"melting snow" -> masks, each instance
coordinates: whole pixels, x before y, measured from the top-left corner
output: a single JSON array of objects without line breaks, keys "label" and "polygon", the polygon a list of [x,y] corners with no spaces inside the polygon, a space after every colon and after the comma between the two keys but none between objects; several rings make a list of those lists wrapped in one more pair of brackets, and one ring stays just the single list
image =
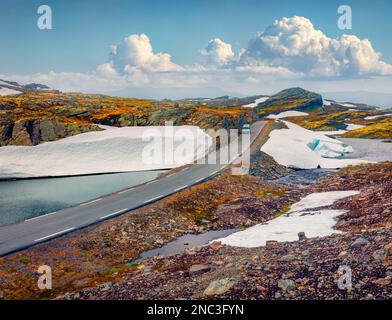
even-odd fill
[{"label": "melting snow", "polygon": [[215,240],[231,246],[252,248],[251,247],[265,246],[267,240],[273,240],[282,242],[298,240],[298,232],[304,232],[307,238],[328,236],[335,233],[341,233],[333,228],[336,223],[336,217],[346,212],[346,210],[321,209],[321,207],[326,207],[341,199],[355,195],[360,193],[357,191],[331,191],[333,192],[314,193],[307,196],[297,203],[293,205],[288,213],[262,224],[258,224],[245,230],[234,233],[224,238]]},{"label": "melting snow", "polygon": [[3,87],[0,87],[0,96],[12,95],[16,94],[20,94],[22,92],[15,90]]},{"label": "melting snow", "polygon": [[353,104],[347,103],[340,103],[341,106],[344,106],[350,108],[358,108],[358,106]]},{"label": "melting snow", "polygon": [[350,131],[353,130],[354,130],[365,127],[364,125],[353,124],[349,123],[344,123],[347,125],[346,130]]},{"label": "melting snow", "polygon": [[392,114],[390,113],[388,114],[378,115],[372,116],[368,116],[363,119],[367,120],[370,120],[384,117],[391,116],[392,116]]},{"label": "melting snow", "polygon": [[351,147],[336,139],[330,138],[324,133],[317,132],[308,130],[290,122],[284,121],[288,129],[282,129],[271,131],[269,140],[262,146],[261,150],[271,156],[280,164],[290,167],[302,169],[311,169],[319,167],[324,168],[341,168],[349,165],[353,165],[368,162],[363,160],[351,159],[335,159],[347,153],[354,151]]},{"label": "melting snow", "polygon": [[308,113],[297,111],[284,111],[286,112],[282,112],[276,115],[274,114],[272,114],[266,117],[266,118],[271,119],[280,119],[288,117],[305,116],[309,115]]},{"label": "melting snow", "polygon": [[[195,159],[203,156],[211,143],[211,137],[195,126],[167,127],[129,127],[117,128],[102,126],[107,130],[96,132],[89,132],[51,142],[44,143],[36,146],[5,146],[0,148],[0,177],[35,177],[73,175],[162,169],[176,167],[191,162]],[[174,160],[165,160],[165,150],[162,146],[164,141],[166,146],[173,142],[173,150],[176,156]],[[148,157],[150,162],[143,161],[147,144],[150,148],[155,147],[156,153]],[[142,138],[146,135],[154,138],[151,143]]]},{"label": "melting snow", "polygon": [[268,97],[263,97],[256,99],[254,102],[246,105],[241,106],[243,107],[248,108],[253,108],[255,107],[260,103],[264,102],[270,98]]}]

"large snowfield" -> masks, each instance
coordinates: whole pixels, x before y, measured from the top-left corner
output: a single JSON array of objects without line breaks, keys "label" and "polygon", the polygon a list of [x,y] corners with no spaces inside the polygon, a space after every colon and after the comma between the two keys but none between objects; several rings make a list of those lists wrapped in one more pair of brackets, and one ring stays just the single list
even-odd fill
[{"label": "large snowfield", "polygon": [[329,168],[340,168],[357,164],[366,163],[367,161],[355,159],[339,159],[342,155],[354,151],[351,147],[336,139],[329,137],[327,132],[322,133],[308,130],[287,121],[283,121],[288,128],[271,131],[269,140],[262,146],[261,150],[274,158],[280,164],[289,167],[300,169]]},{"label": "large snowfield", "polygon": [[249,248],[263,246],[270,240],[282,242],[291,241],[298,241],[298,232],[304,232],[307,238],[328,236],[335,233],[340,233],[340,231],[333,229],[338,216],[346,212],[345,210],[322,209],[322,207],[326,207],[341,199],[355,195],[360,193],[357,191],[331,191],[333,192],[314,193],[307,196],[300,201],[292,205],[289,212],[265,223],[256,225],[247,229],[232,234],[224,238],[215,240],[227,245],[239,247],[245,247]]},{"label": "large snowfield", "polygon": [[[62,176],[101,173],[163,169],[181,166],[203,156],[211,143],[211,137],[199,128],[195,126],[168,127],[129,127],[117,128],[104,126],[105,131],[90,132],[35,146],[6,146],[0,148],[0,178]],[[143,137],[156,137],[149,141],[143,141]],[[169,157],[164,153],[169,149]],[[173,148],[169,147],[173,142]],[[163,146],[169,146],[166,150]]]}]

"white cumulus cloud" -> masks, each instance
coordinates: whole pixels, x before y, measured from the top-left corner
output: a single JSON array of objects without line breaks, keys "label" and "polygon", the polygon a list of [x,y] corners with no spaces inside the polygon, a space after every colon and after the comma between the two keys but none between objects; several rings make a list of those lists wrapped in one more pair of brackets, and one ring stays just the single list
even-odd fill
[{"label": "white cumulus cloud", "polygon": [[362,40],[353,35],[343,35],[339,38],[335,39],[330,38],[321,31],[316,29],[310,20],[304,17],[294,16],[294,17],[277,20],[263,32],[258,34],[250,41],[246,50],[241,56],[239,65],[255,66],[259,65],[284,68],[296,73],[306,74],[304,75],[325,77],[375,75],[392,74],[392,66],[380,60],[380,54],[373,49],[371,42],[367,39]]},{"label": "white cumulus cloud", "polygon": [[119,43],[112,47],[112,51],[110,55],[110,61],[102,65],[98,66],[98,71],[106,75],[113,75],[115,71],[121,74],[136,72],[139,70],[150,72],[159,72],[180,71],[184,68],[172,62],[170,54],[161,52],[157,53],[154,53],[149,37],[144,34],[136,35],[138,34],[133,34],[125,38]]},{"label": "white cumulus cloud", "polygon": [[233,59],[235,55],[230,44],[225,42],[218,38],[213,38],[215,39],[210,40],[206,48],[200,53],[207,58],[207,63],[210,65],[215,65],[219,66],[227,64],[231,60]]}]

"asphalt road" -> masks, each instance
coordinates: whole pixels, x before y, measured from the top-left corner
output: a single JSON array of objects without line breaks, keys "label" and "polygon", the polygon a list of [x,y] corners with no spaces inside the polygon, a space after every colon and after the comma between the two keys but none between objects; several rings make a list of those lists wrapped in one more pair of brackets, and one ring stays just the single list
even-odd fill
[{"label": "asphalt road", "polygon": [[[214,177],[216,175],[228,165],[226,164],[219,164],[219,156],[217,156],[217,164],[193,164],[180,171],[146,183],[142,185],[127,189],[75,206],[55,212],[40,216],[12,225],[0,227],[0,257],[21,250],[41,242],[44,242],[82,228],[117,216],[152,203],[170,195]],[[250,144],[254,141],[260,133],[265,123],[260,121],[252,125],[250,136]],[[240,136],[239,143],[242,143],[242,136]]]}]

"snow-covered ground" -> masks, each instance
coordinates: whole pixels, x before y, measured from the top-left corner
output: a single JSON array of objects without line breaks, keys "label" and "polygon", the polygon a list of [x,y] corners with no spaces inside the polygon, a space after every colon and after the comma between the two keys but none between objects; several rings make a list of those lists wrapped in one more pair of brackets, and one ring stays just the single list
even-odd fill
[{"label": "snow-covered ground", "polygon": [[359,129],[365,127],[364,125],[353,124],[349,123],[344,123],[347,125],[346,130],[350,131],[353,130]]},{"label": "snow-covered ground", "polygon": [[367,120],[371,120],[380,118],[390,116],[392,116],[392,114],[390,113],[388,114],[378,115],[372,116],[368,116],[363,119]]},{"label": "snow-covered ground", "polygon": [[272,114],[266,117],[266,118],[271,119],[281,119],[289,117],[306,116],[310,114],[304,112],[298,111],[286,111],[278,114]]},{"label": "snow-covered ground", "polygon": [[358,191],[331,191],[333,192],[314,193],[307,196],[297,203],[293,205],[288,213],[280,216],[266,223],[256,225],[245,230],[234,233],[224,238],[215,240],[231,246],[252,248],[251,247],[265,246],[267,240],[273,240],[281,242],[292,241],[298,240],[298,232],[304,232],[307,238],[328,236],[335,233],[340,233],[333,228],[336,223],[336,217],[346,212],[345,210],[322,209],[322,207],[326,207],[341,199],[358,194]]},{"label": "snow-covered ground", "polygon": [[332,103],[332,101],[328,100],[323,100],[323,105],[326,106],[330,106]]},{"label": "snow-covered ground", "polygon": [[340,105],[350,108],[358,108],[358,106],[353,104],[347,103],[339,103]]},{"label": "snow-covered ground", "polygon": [[341,130],[331,131],[318,131],[316,132],[327,136],[332,136],[341,135],[347,132],[347,130],[345,130],[339,129]]},{"label": "snow-covered ground", "polygon": [[337,159],[345,154],[354,151],[351,147],[338,140],[327,136],[328,133],[322,133],[308,130],[290,122],[284,121],[288,129],[282,129],[271,131],[269,140],[262,146],[261,150],[274,158],[278,163],[288,167],[303,169],[311,169],[319,167],[324,168],[340,168],[361,163],[365,163],[366,161],[354,159]]},{"label": "snow-covered ground", "polygon": [[248,108],[253,108],[255,107],[260,103],[264,102],[270,98],[268,97],[263,97],[256,99],[254,102],[246,105],[241,106],[243,107]]},{"label": "snow-covered ground", "polygon": [[20,94],[22,92],[15,90],[3,87],[0,87],[0,96],[12,95],[16,94]]},{"label": "snow-covered ground", "polygon": [[[0,177],[31,177],[54,176],[89,174],[97,173],[120,172],[173,168],[191,162],[196,158],[202,157],[211,144],[211,137],[196,126],[166,127],[125,127],[121,128],[105,127],[103,131],[85,133],[55,141],[45,143],[35,146],[6,146],[0,148]],[[170,146],[173,142],[173,148],[166,149],[162,146]],[[164,153],[169,149],[168,156]],[[150,142],[146,139],[153,137]]]}]

